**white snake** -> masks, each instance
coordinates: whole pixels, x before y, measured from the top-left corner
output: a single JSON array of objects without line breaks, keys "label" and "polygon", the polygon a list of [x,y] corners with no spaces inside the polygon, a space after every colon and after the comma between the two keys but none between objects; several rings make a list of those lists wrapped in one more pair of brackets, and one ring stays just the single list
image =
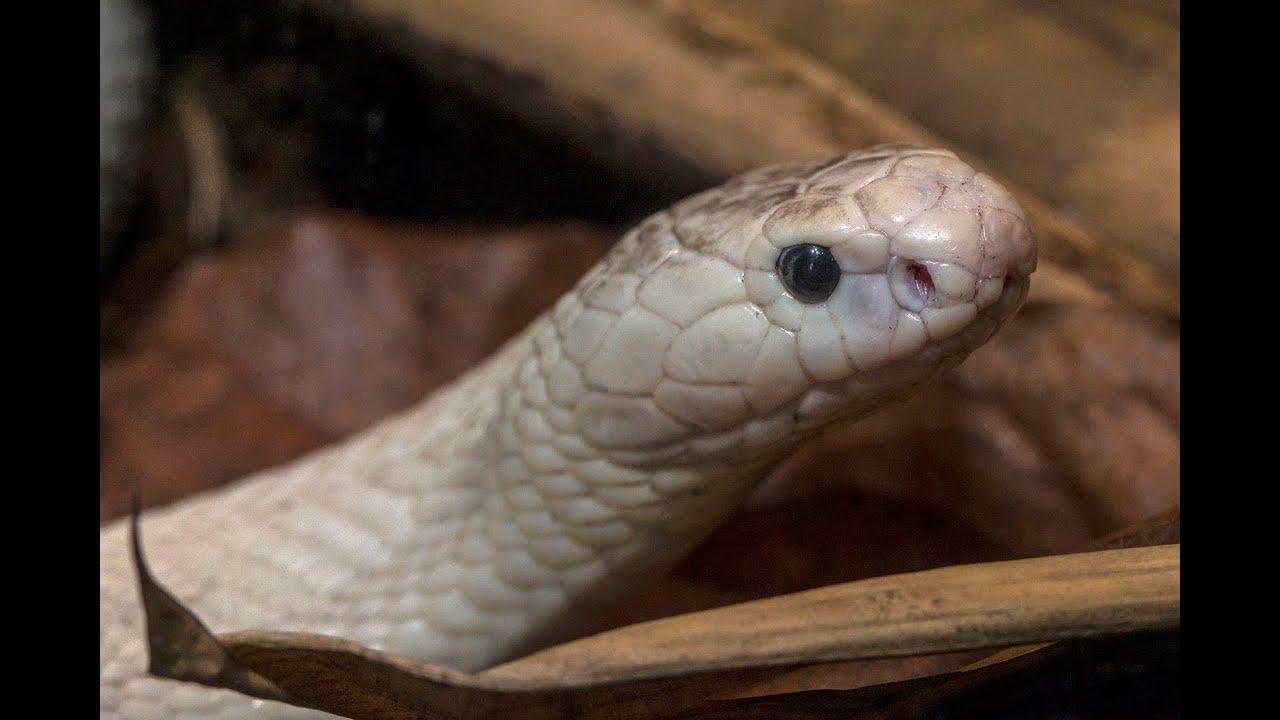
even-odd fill
[{"label": "white snake", "polygon": [[[257,628],[330,634],[472,671],[576,634],[629,587],[669,566],[704,537],[799,441],[831,422],[865,414],[960,362],[1022,304],[1035,263],[1034,237],[1019,205],[1002,187],[944,150],[887,145],[834,158],[760,168],[643,220],[552,309],[469,374],[411,409],[337,445],[231,486],[144,516],[142,528],[153,573],[216,631]],[[145,677],[145,634],[124,522],[101,531],[101,713],[104,718],[228,718],[310,716],[314,714],[217,690]]]}]

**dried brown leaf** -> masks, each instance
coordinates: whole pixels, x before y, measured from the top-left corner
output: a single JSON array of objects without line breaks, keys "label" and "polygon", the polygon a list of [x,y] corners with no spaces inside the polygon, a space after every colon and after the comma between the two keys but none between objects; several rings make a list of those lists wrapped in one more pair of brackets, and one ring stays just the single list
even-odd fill
[{"label": "dried brown leaf", "polygon": [[840,585],[627,627],[558,646],[474,675],[423,662],[394,657],[336,638],[292,633],[244,632],[215,636],[147,573],[135,517],[134,548],[147,616],[152,673],[359,718],[488,717],[555,718],[573,714],[580,717],[650,717],[686,713],[759,684],[773,668],[863,657],[938,652],[1177,627],[1180,621],[1180,545],[1166,545],[946,568]]}]

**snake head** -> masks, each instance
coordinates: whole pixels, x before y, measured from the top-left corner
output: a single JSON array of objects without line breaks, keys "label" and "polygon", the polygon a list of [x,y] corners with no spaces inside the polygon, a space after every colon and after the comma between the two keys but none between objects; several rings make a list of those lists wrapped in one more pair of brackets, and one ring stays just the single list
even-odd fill
[{"label": "snake head", "polygon": [[811,427],[860,414],[907,395],[985,342],[1024,301],[1036,260],[1034,236],[1023,210],[1006,190],[947,151],[896,144],[828,159],[763,168],[682,202],[642,223],[558,306],[553,316],[572,367],[569,392],[578,432],[590,444],[634,465],[654,456],[702,459],[783,446]]}]

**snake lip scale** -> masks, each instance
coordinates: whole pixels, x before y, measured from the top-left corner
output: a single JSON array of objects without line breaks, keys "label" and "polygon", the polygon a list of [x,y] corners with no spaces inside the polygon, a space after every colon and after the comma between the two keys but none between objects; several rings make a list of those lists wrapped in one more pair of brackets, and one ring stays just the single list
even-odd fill
[{"label": "snake lip scale", "polygon": [[[905,397],[984,343],[1024,302],[1036,260],[1034,235],[1021,208],[1005,189],[946,150],[895,144],[751,171],[639,222],[552,308],[476,368],[415,406],[351,438],[224,488],[146,514],[141,520],[153,574],[217,631],[258,628],[327,634],[466,670],[480,669],[590,630],[592,621],[637,583],[666,569],[706,536],[794,446],[820,429]],[[103,527],[100,546],[100,707],[102,718],[315,717],[313,712],[146,676],[145,634],[124,521]]]}]

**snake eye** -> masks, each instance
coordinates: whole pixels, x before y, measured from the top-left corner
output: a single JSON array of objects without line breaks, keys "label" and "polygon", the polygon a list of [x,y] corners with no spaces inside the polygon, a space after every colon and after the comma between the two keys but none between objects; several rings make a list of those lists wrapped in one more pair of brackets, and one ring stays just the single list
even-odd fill
[{"label": "snake eye", "polygon": [[805,243],[787,247],[782,250],[777,261],[777,270],[784,286],[791,295],[803,302],[812,304],[824,301],[833,293],[841,277],[841,268],[828,247]]}]

